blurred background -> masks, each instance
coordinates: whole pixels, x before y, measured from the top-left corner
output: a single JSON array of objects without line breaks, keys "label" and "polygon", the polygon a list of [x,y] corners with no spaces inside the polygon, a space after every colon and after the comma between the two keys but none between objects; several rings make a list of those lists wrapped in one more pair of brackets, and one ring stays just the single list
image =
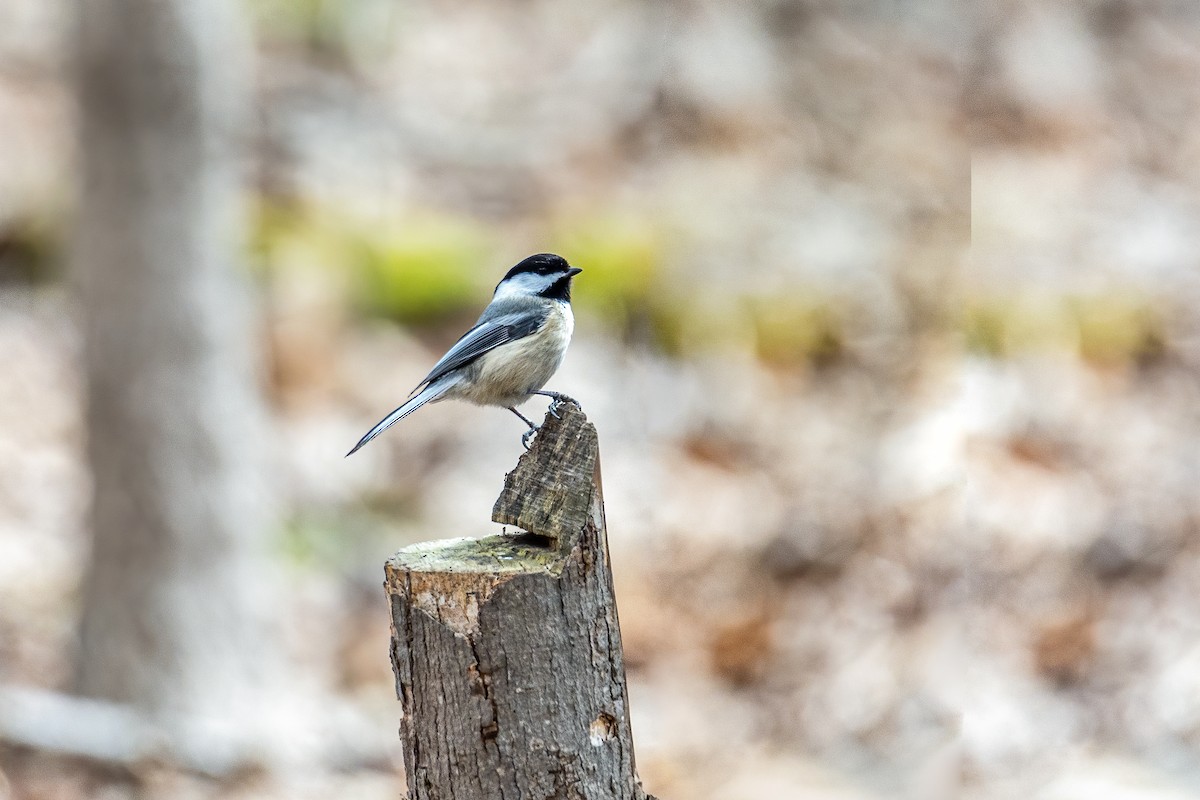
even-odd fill
[{"label": "blurred background", "polygon": [[601,433],[609,533],[626,651],[638,769],[659,800],[1154,799],[1200,797],[1200,222],[1200,5],[1172,0],[999,1],[971,11],[949,0],[550,3],[546,0],[206,0],[202,2],[3,0],[0,32],[0,798],[395,798],[404,791],[381,564],[395,549],[418,540],[489,533],[491,504],[520,452],[521,425],[507,412],[447,404],[428,407],[347,461],[341,455],[406,394],[477,313],[504,270],[531,252],[556,251],[586,271],[576,282],[577,337],[551,388],[577,396]]}]

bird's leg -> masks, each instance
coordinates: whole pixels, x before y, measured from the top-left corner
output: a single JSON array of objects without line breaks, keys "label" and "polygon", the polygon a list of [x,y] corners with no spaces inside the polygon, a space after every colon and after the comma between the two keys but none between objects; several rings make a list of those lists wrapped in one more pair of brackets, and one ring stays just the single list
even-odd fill
[{"label": "bird's leg", "polygon": [[539,430],[539,426],[536,425],[522,414],[514,407],[507,407],[511,411],[529,426],[529,430],[524,433],[521,440],[523,445],[527,450],[530,449],[529,439]]},{"label": "bird's leg", "polygon": [[538,426],[522,414],[514,407],[507,407],[508,409],[529,426],[532,430],[537,430]]},{"label": "bird's leg", "polygon": [[581,404],[573,398],[563,394],[551,391],[541,390],[531,392],[531,394],[542,395],[553,399],[548,409],[549,413],[556,418],[560,418],[557,411],[561,404],[566,403],[570,403],[581,409]]}]

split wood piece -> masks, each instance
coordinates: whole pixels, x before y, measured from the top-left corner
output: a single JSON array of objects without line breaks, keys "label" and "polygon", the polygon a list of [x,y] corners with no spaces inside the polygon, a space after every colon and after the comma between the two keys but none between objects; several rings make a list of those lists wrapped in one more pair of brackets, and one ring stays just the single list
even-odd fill
[{"label": "split wood piece", "polygon": [[606,538],[596,429],[576,406],[562,406],[559,419],[548,414],[531,450],[521,457],[494,506],[493,521],[520,527],[524,533],[422,543],[400,550],[385,567],[393,623],[391,657],[404,714],[400,729],[411,800],[502,800],[506,798],[561,798],[565,800],[654,800],[641,789],[635,769],[623,657]]}]

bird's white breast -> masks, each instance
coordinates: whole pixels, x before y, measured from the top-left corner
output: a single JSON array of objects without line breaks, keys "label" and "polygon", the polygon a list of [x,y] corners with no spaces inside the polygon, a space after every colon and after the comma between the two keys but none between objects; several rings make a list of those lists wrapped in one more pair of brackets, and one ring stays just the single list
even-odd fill
[{"label": "bird's white breast", "polygon": [[523,402],[531,392],[542,388],[561,365],[571,338],[574,326],[573,314],[568,303],[553,301],[545,322],[539,330],[514,342],[502,345],[480,357],[474,365],[477,370],[469,385],[463,386],[460,396],[469,401],[485,405],[511,406]]}]

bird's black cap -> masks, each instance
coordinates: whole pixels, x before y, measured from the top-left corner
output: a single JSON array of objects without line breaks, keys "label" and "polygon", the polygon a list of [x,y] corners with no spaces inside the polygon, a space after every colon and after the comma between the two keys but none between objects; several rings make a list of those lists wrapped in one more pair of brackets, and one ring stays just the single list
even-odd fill
[{"label": "bird's black cap", "polygon": [[525,273],[532,273],[544,275],[567,271],[572,269],[565,259],[555,254],[547,253],[540,253],[526,258],[511,268],[503,278],[507,279]]}]

